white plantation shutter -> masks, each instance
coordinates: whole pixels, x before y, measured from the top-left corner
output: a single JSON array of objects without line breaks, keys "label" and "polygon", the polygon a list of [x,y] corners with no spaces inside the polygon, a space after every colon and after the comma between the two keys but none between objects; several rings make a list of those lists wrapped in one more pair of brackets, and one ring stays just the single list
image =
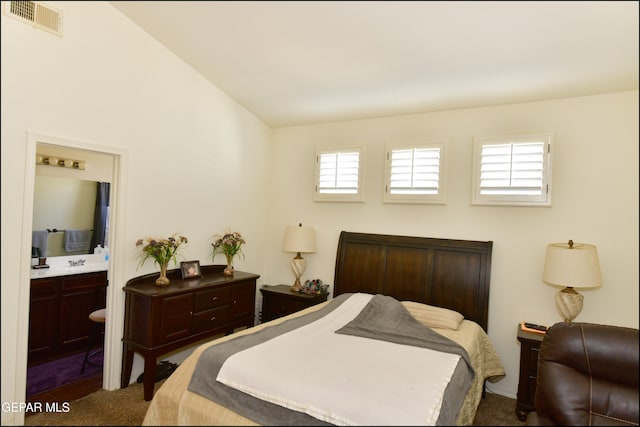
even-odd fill
[{"label": "white plantation shutter", "polygon": [[385,202],[414,203],[444,203],[443,159],[444,155],[444,141],[417,146],[407,147],[391,147],[387,149],[386,170]]},{"label": "white plantation shutter", "polygon": [[362,201],[362,156],[363,150],[360,146],[354,148],[332,149],[323,149],[318,151],[316,158],[316,177],[315,200],[320,201]]},{"label": "white plantation shutter", "polygon": [[551,135],[547,134],[522,136],[491,138],[476,138],[474,145],[474,204],[506,204],[529,205],[550,205],[550,171]]},{"label": "white plantation shutter", "polygon": [[482,146],[480,185],[481,194],[502,195],[516,194],[527,195],[542,195],[545,144],[543,142],[533,143],[489,145]]},{"label": "white plantation shutter", "polygon": [[319,185],[319,191],[322,193],[347,194],[353,194],[357,193],[358,187],[359,152],[339,153],[328,153],[320,156]]}]

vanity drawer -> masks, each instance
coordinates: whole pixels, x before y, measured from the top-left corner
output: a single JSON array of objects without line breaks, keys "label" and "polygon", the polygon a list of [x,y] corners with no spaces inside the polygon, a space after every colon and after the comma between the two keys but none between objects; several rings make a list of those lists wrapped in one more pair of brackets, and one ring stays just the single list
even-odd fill
[{"label": "vanity drawer", "polygon": [[209,330],[225,324],[229,318],[229,306],[225,306],[216,308],[193,314],[193,320],[192,333],[197,333]]},{"label": "vanity drawer", "polygon": [[229,305],[231,298],[231,286],[220,286],[209,290],[201,291],[195,293],[194,312],[197,313],[206,310],[218,307]]},{"label": "vanity drawer", "polygon": [[99,272],[85,273],[69,276],[62,276],[62,290],[69,290],[87,288],[107,287],[107,275],[106,271],[101,271]]},{"label": "vanity drawer", "polygon": [[31,280],[31,284],[30,293],[32,301],[41,299],[58,297],[59,281],[57,277],[55,278],[51,278],[35,279]]}]

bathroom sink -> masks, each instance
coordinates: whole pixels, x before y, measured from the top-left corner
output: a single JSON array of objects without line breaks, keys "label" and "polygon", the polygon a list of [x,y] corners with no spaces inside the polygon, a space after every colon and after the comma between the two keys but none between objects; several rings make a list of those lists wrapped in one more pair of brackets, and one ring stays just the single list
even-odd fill
[{"label": "bathroom sink", "polygon": [[46,261],[50,268],[40,269],[32,269],[31,276],[33,278],[51,277],[58,276],[79,274],[90,273],[100,271],[106,271],[108,268],[108,262],[102,261],[102,258],[92,255],[87,255],[81,257],[87,260],[83,265],[69,265],[69,261],[77,261],[78,257],[51,257]]},{"label": "bathroom sink", "polygon": [[66,271],[93,271],[106,270],[108,266],[108,263],[85,263],[84,265],[70,266],[65,266],[64,269]]},{"label": "bathroom sink", "polygon": [[77,266],[70,266],[64,267],[64,270],[67,271],[78,271],[87,270],[89,266],[90,265],[79,265]]}]

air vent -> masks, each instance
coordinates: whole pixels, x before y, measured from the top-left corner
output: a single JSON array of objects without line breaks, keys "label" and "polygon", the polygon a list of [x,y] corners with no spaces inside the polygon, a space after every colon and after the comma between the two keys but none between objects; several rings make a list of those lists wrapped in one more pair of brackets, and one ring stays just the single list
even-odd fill
[{"label": "air vent", "polygon": [[29,1],[10,1],[8,2],[3,2],[5,15],[15,18],[23,22],[30,24],[34,27],[44,30],[62,37],[62,12],[49,6],[39,2]]}]

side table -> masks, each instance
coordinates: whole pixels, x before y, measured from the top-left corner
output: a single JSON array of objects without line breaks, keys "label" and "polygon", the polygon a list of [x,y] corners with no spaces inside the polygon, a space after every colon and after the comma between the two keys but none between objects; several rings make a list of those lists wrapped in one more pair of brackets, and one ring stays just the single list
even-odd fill
[{"label": "side table", "polygon": [[319,294],[306,294],[298,292],[294,292],[290,290],[291,286],[287,285],[263,285],[260,290],[263,299],[262,303],[261,322],[265,322],[288,315],[306,308],[323,302],[327,300],[329,293],[327,292]]},{"label": "side table", "polygon": [[519,379],[516,406],[516,414],[521,421],[524,421],[529,413],[535,410],[534,399],[536,390],[539,352],[542,341],[545,335],[523,331],[518,323],[517,338],[521,345]]}]

